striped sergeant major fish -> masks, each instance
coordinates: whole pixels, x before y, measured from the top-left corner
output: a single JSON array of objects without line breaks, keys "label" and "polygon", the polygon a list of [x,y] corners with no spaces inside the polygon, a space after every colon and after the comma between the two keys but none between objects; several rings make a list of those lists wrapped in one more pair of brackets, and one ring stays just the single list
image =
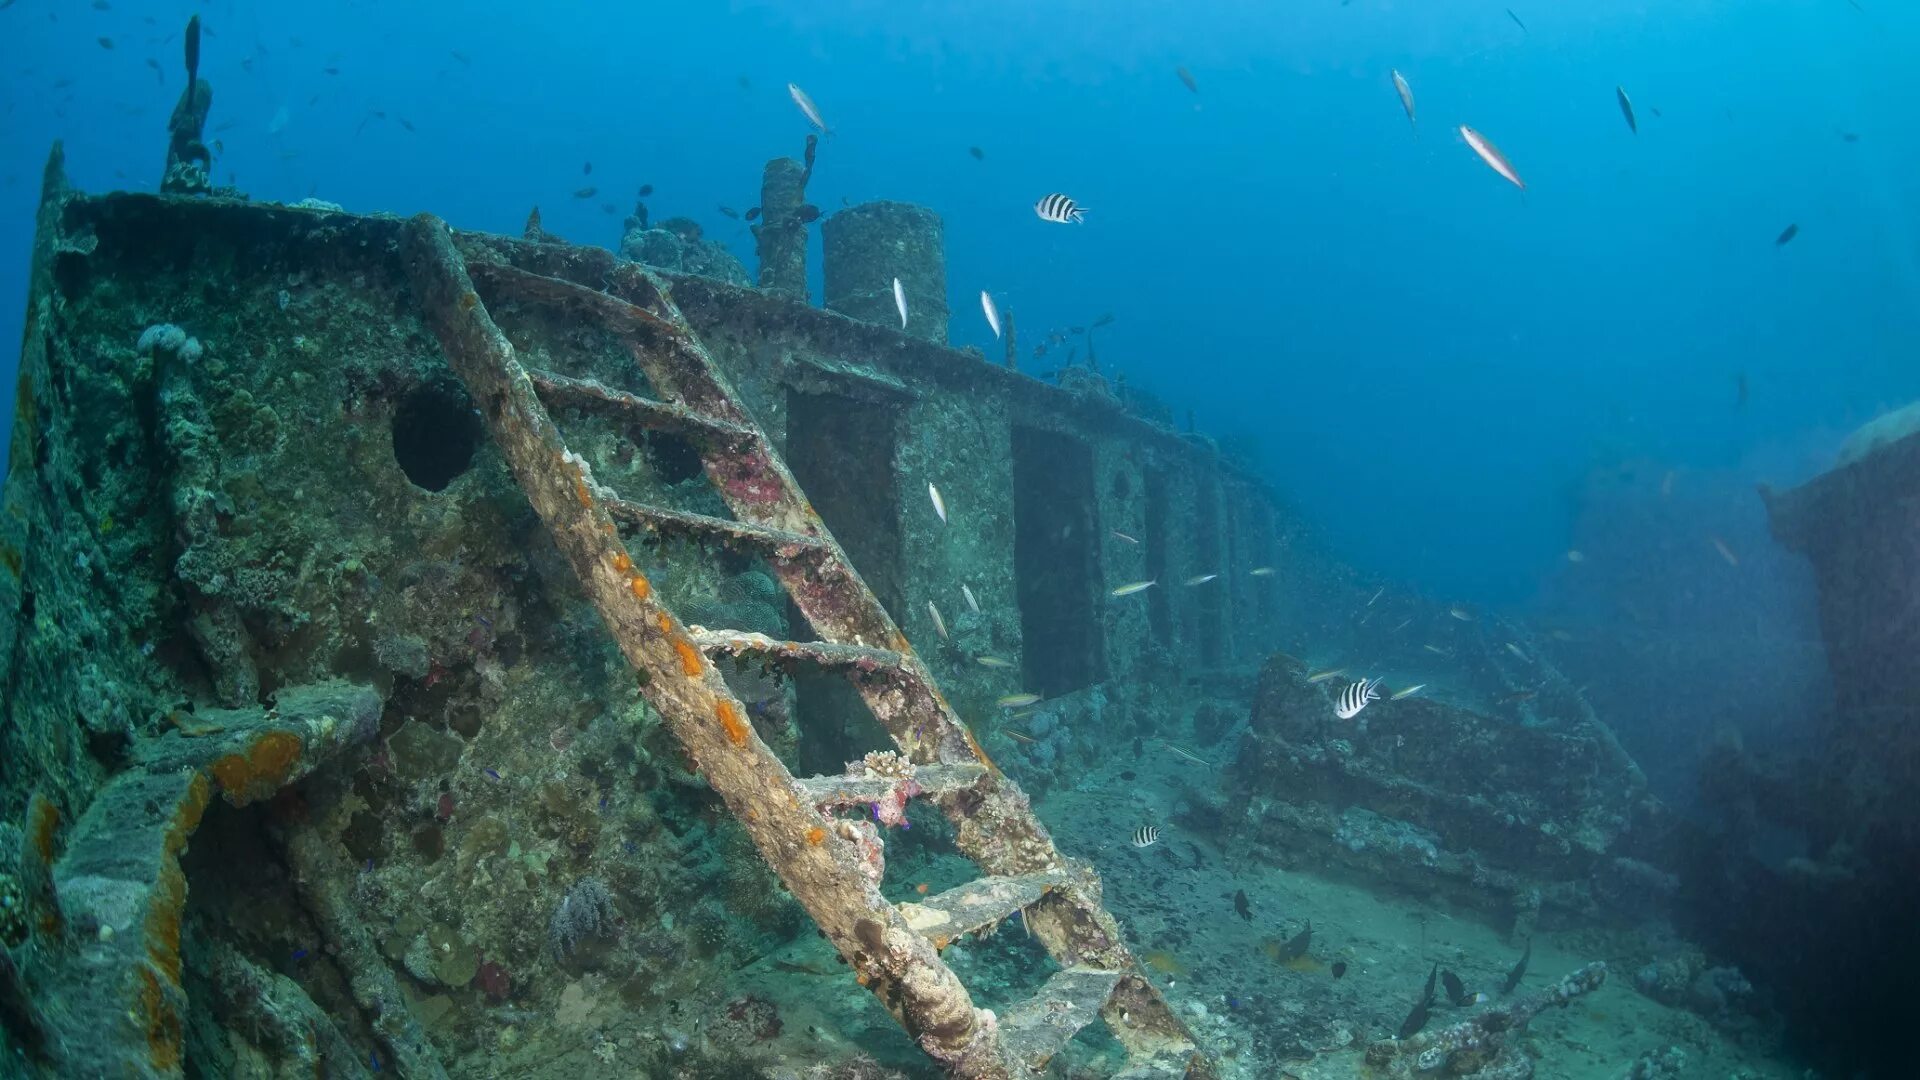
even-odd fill
[{"label": "striped sergeant major fish", "polygon": [[1058,223],[1083,223],[1083,217],[1088,208],[1078,205],[1073,199],[1063,194],[1055,193],[1046,195],[1035,204],[1035,211],[1042,220]]},{"label": "striped sergeant major fish", "polygon": [[1337,697],[1335,711],[1337,716],[1343,720],[1353,719],[1365,708],[1367,704],[1380,698],[1379,687],[1382,681],[1378,678],[1368,679],[1364,678],[1346,686]]},{"label": "striped sergeant major fish", "polygon": [[1148,847],[1158,842],[1160,838],[1160,831],[1157,826],[1141,826],[1134,831],[1132,838],[1133,845],[1138,848]]}]

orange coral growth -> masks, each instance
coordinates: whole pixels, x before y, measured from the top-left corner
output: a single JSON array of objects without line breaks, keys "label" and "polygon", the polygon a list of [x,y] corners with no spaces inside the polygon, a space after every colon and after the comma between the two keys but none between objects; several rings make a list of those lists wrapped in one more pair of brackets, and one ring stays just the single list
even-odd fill
[{"label": "orange coral growth", "polygon": [[187,892],[187,884],[183,873],[175,862],[169,859],[163,863],[156,880],[145,921],[148,956],[154,968],[158,970],[173,984],[178,984],[181,976],[182,959],[180,953],[181,919]]},{"label": "orange coral growth", "polygon": [[672,644],[679,657],[684,674],[691,676],[698,676],[701,672],[701,659],[699,650],[684,638],[676,637],[672,639]]},{"label": "orange coral growth", "polygon": [[165,988],[151,969],[142,965],[138,970],[139,981],[137,1011],[145,1027],[151,1065],[157,1072],[170,1073],[179,1068],[182,1058],[182,1024]]},{"label": "orange coral growth", "polygon": [[740,716],[733,703],[725,699],[718,699],[716,703],[716,713],[731,743],[736,747],[745,747],[749,740],[750,728]]},{"label": "orange coral growth", "polygon": [[612,561],[613,566],[617,572],[624,574],[631,570],[633,564],[629,555],[624,550],[615,554]]},{"label": "orange coral growth", "polygon": [[817,846],[824,841],[826,834],[826,830],[820,826],[815,826],[808,829],[806,833],[806,842],[811,845]]},{"label": "orange coral growth", "polygon": [[644,601],[650,597],[651,589],[649,580],[644,575],[634,574],[628,582],[635,599]]},{"label": "orange coral growth", "polygon": [[923,882],[916,885],[916,892],[919,894],[924,895],[929,892],[929,883]]},{"label": "orange coral growth", "polygon": [[673,622],[671,617],[668,613],[661,611],[656,614],[656,620],[661,633],[670,635],[673,631]]},{"label": "orange coral growth", "polygon": [[286,783],[303,749],[299,737],[289,732],[275,731],[261,736],[243,753],[226,755],[214,761],[208,769],[232,805],[240,806],[271,795]]},{"label": "orange coral growth", "polygon": [[866,973],[861,973],[856,976],[856,981],[858,985],[865,986],[869,985],[870,979]]},{"label": "orange coral growth", "polygon": [[937,952],[942,952],[949,946],[951,939],[946,935],[937,935],[931,940]]},{"label": "orange coral growth", "polygon": [[591,508],[592,500],[590,492],[582,476],[577,473],[571,479],[577,499],[583,508]]},{"label": "orange coral growth", "polygon": [[41,793],[34,792],[28,810],[28,834],[32,849],[43,862],[51,864],[55,855],[55,840],[60,819],[59,809]]}]

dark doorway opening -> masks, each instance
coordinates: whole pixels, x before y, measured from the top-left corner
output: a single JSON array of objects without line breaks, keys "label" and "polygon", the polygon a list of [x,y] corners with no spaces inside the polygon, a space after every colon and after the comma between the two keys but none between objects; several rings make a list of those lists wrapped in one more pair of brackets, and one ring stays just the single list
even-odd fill
[{"label": "dark doorway opening", "polygon": [[1098,600],[1101,582],[1097,556],[1094,470],[1091,449],[1082,441],[1052,431],[1015,427],[1013,437],[1016,591],[1023,624],[1023,689],[1051,697],[1091,685],[1105,678],[1103,626]]},{"label": "dark doorway opening", "polygon": [[[899,622],[904,610],[904,569],[898,493],[894,469],[901,411],[893,405],[839,395],[789,389],[787,397],[787,462],[808,499],[888,613]],[[801,768],[808,773],[837,772],[845,762],[891,744],[850,683],[839,675],[804,673],[794,678]],[[806,625],[795,610],[788,619],[795,628]]]},{"label": "dark doorway opening", "polygon": [[1168,486],[1166,474],[1158,469],[1149,469],[1146,474],[1145,492],[1146,500],[1145,535],[1147,578],[1159,583],[1147,592],[1150,633],[1155,644],[1171,646],[1173,642],[1173,622],[1170,598],[1173,582],[1167,581],[1168,505]]},{"label": "dark doorway opening", "polygon": [[[1205,586],[1188,590],[1193,596],[1199,666],[1209,668],[1227,660],[1225,626],[1227,591],[1223,583],[1217,579]],[[1223,554],[1220,487],[1203,478],[1196,486],[1193,518],[1195,531],[1194,552],[1199,561],[1194,568],[1194,574],[1223,573],[1218,564]]]}]

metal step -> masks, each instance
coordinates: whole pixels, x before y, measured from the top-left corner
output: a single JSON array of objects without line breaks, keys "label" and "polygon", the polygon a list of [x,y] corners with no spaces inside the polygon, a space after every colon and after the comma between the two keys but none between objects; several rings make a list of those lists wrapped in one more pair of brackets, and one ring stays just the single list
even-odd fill
[{"label": "metal step", "polygon": [[1067,884],[1071,879],[1065,871],[1055,870],[1008,877],[985,877],[941,893],[924,901],[899,904],[902,915],[911,927],[939,943],[942,938],[950,939],[991,926],[1035,903],[1051,889]]},{"label": "metal step", "polygon": [[582,380],[551,372],[528,369],[528,376],[544,402],[548,405],[635,423],[650,429],[681,435],[737,441],[756,440],[759,435],[754,429],[700,413],[681,405],[644,398],[591,380]]},{"label": "metal step", "polygon": [[805,662],[822,669],[865,671],[900,670],[903,660],[902,654],[890,650],[827,642],[805,642],[777,639],[765,634],[733,630],[701,628],[689,634],[690,639],[711,657],[753,657],[773,660]]},{"label": "metal step", "polygon": [[1000,1030],[1008,1055],[1037,1073],[1085,1027],[1095,1020],[1125,973],[1080,967],[1061,969],[1050,977],[1034,997],[1014,1007],[1000,1021]]},{"label": "metal step", "polygon": [[629,528],[755,548],[766,556],[790,560],[805,556],[826,556],[831,549],[818,538],[768,527],[616,499],[606,499],[602,504],[615,521]]},{"label": "metal step", "polygon": [[[888,795],[899,782],[899,778],[888,776],[851,776],[839,775],[798,778],[794,781],[809,804],[818,807],[862,805],[876,802]],[[957,792],[976,785],[987,773],[986,767],[977,764],[916,765],[911,778],[920,785],[923,797],[936,797]]]}]

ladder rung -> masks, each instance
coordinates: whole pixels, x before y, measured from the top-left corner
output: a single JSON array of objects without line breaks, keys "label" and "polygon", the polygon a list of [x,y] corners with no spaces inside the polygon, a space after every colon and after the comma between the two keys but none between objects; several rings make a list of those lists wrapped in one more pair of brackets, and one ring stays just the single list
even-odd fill
[{"label": "ladder rung", "polygon": [[610,515],[620,523],[631,527],[753,545],[772,556],[790,559],[803,554],[826,554],[830,549],[818,538],[764,526],[620,500],[607,500],[604,504]]},{"label": "ladder rung", "polygon": [[[854,805],[877,802],[892,791],[898,780],[887,776],[843,776],[800,777],[794,781],[801,789],[806,800],[816,806]],[[918,765],[912,777],[921,787],[922,797],[935,797],[959,791],[977,784],[988,771],[978,763],[944,765]]]},{"label": "ladder rung", "polygon": [[1050,977],[1034,997],[1014,1007],[1000,1021],[1000,1031],[1009,1055],[1037,1072],[1085,1027],[1094,1021],[1124,975],[1120,972],[1081,967],[1061,969]]},{"label": "ladder rung", "polygon": [[908,924],[925,936],[953,938],[991,926],[1039,901],[1050,888],[1067,884],[1070,878],[1063,871],[1053,870],[1015,876],[982,878],[943,892],[922,902],[901,903],[899,907]]},{"label": "ladder rung", "polygon": [[547,403],[629,420],[651,429],[686,435],[718,437],[739,440],[757,438],[752,428],[715,418],[678,404],[648,399],[589,380],[582,380],[550,372],[528,369],[528,375],[536,390]]},{"label": "ladder rung", "polygon": [[824,669],[844,669],[870,671],[899,669],[904,661],[902,655],[893,651],[856,645],[814,641],[806,642],[776,639],[765,634],[732,630],[703,628],[690,634],[691,641],[713,657],[750,656],[807,662]]}]

